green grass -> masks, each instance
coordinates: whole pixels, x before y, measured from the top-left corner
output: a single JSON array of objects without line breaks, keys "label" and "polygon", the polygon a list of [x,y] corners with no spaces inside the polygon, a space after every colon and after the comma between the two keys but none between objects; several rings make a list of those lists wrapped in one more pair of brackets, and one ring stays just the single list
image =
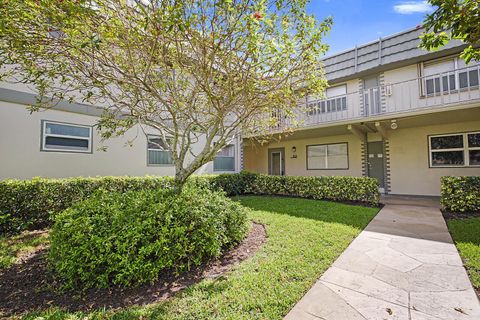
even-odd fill
[{"label": "green grass", "polygon": [[38,246],[46,244],[48,241],[48,234],[43,231],[26,231],[19,235],[14,236],[9,238],[5,237],[0,237],[0,270],[9,267],[20,259],[24,256],[31,252],[35,250]]},{"label": "green grass", "polygon": [[474,286],[478,289],[480,289],[480,218],[470,218],[464,219],[449,220],[447,225],[452,236],[467,269],[471,280]]},{"label": "green grass", "polygon": [[250,259],[240,264],[229,275],[213,280],[205,280],[183,291],[171,300],[147,306],[131,308],[115,312],[98,311],[87,314],[83,313],[69,313],[54,309],[38,313],[33,313],[26,317],[32,319],[39,316],[49,319],[174,319],[281,319],[332,263],[377,213],[378,209],[319,201],[302,199],[273,197],[246,196],[237,198],[243,205],[252,209],[249,214],[251,219],[266,225],[268,237],[266,244]]}]

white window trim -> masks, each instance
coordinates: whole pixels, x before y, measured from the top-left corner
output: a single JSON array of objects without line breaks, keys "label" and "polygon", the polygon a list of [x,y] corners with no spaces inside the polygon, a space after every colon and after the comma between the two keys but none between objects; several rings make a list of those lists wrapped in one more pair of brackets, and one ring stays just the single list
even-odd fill
[{"label": "white window trim", "polygon": [[[41,129],[42,134],[41,141],[41,151],[53,152],[74,153],[92,153],[93,134],[93,130],[92,126],[82,125],[62,122],[56,121],[46,120],[42,120],[41,125],[42,131]],[[46,142],[47,137],[54,137],[75,139],[80,140],[84,140],[88,141],[88,150],[78,150],[66,148],[65,149],[61,148],[48,148]],[[89,129],[89,137],[83,137],[67,135],[51,134],[47,133],[47,123],[76,127],[85,128]]]},{"label": "white window trim", "polygon": [[[470,78],[469,71],[475,68],[475,65],[468,66],[461,69],[459,69],[459,64],[458,62],[460,58],[457,56],[452,56],[448,57],[445,57],[438,59],[422,62],[420,64],[420,85],[421,89],[420,93],[421,97],[427,98],[442,95],[447,95],[453,93],[468,91],[474,89],[478,89],[480,85],[474,86],[470,86]],[[446,75],[454,75],[455,85],[455,89],[451,89],[444,91],[443,88],[439,92],[427,93],[427,80],[439,78],[441,88],[443,85],[442,77]],[[454,69],[450,71],[434,74],[427,76],[425,74],[425,67],[431,65],[443,62],[448,60],[453,60]],[[467,77],[469,85],[463,88],[460,88],[460,75],[463,71],[467,72]],[[449,78],[447,78],[447,82],[449,83]],[[477,65],[477,70],[479,68]]]},{"label": "white window trim", "polygon": [[[347,84],[343,83],[327,88],[324,93],[325,98],[317,100],[311,102],[307,102],[307,107],[306,116],[312,116],[332,113],[343,112],[348,110],[348,97]],[[346,93],[333,96],[328,96],[327,93],[328,89],[340,88],[338,87],[344,87]],[[340,110],[338,110],[337,100],[341,100],[342,105]],[[325,111],[323,111],[321,106],[323,102]],[[332,110],[332,105],[335,104],[335,110]],[[343,106],[343,98],[345,98],[345,106]],[[328,110],[327,105],[330,104],[330,110]]]},{"label": "white window trim", "polygon": [[154,138],[158,138],[163,139],[160,135],[151,134],[147,134],[146,136],[147,140],[146,143],[147,147],[146,158],[147,166],[150,167],[170,167],[174,166],[173,160],[172,158],[172,163],[160,164],[154,164],[150,163],[149,158],[149,153],[150,151],[157,152],[166,152],[171,153],[171,151],[169,150],[162,150],[150,148],[148,146],[150,137]]},{"label": "white window trim", "polygon": [[[341,84],[340,84],[332,86],[327,88],[325,92],[325,95],[327,99],[341,97],[346,96],[348,92],[347,91],[347,84],[345,83]],[[327,92],[328,94],[329,89],[333,91],[333,89],[341,88],[342,86],[345,90],[345,93],[329,96],[328,96]]]},{"label": "white window trim", "polygon": [[215,169],[214,160],[213,163],[213,171],[216,172],[235,172],[236,170],[236,151],[235,144],[228,144],[224,147],[229,147],[229,146],[233,147],[233,156],[226,156],[216,155],[215,158],[233,158],[234,162],[233,169],[231,170],[225,170]]},{"label": "white window trim", "polygon": [[[480,167],[480,165],[470,165],[469,151],[476,150],[480,150],[480,147],[468,147],[468,134],[480,134],[480,131],[471,131],[473,132],[455,133],[436,135],[431,135],[428,137],[429,157],[429,168],[462,168],[471,167],[476,168]],[[433,159],[432,155],[436,152],[448,152],[451,151],[463,151],[464,157],[464,165],[433,165]],[[463,148],[458,148],[438,149],[432,150],[432,138],[439,137],[445,137],[447,136],[462,136],[463,142]]]},{"label": "white window trim", "polygon": [[[322,113],[327,113],[342,112],[348,110],[347,95],[340,95],[334,97],[328,98],[325,100],[317,103],[317,111],[320,110],[320,111],[316,113],[324,114]],[[325,112],[322,112],[321,107],[321,103],[324,102],[325,104]],[[337,101],[340,100],[342,104],[340,110],[338,110],[338,106]],[[345,106],[343,106],[343,100],[345,97]],[[330,110],[328,110],[328,103],[330,103]],[[335,110],[333,110],[333,105],[335,105]]]},{"label": "white window trim", "polygon": [[[307,145],[306,148],[306,169],[309,170],[349,170],[349,157],[348,146],[348,142],[340,142],[338,143],[319,144],[313,145]],[[328,165],[328,146],[333,145],[342,145],[342,144],[346,145],[347,151],[346,155],[347,159],[347,165],[346,167],[336,168],[329,168]],[[325,153],[326,151],[325,158],[325,168],[309,168],[309,147],[317,147],[320,146],[325,146]]]}]

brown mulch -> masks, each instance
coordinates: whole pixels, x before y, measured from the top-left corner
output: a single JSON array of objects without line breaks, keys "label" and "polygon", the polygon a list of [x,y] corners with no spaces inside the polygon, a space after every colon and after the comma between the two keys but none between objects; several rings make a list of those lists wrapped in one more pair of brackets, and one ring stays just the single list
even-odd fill
[{"label": "brown mulch", "polygon": [[449,220],[458,219],[475,218],[480,217],[480,213],[479,211],[471,212],[450,212],[445,210],[441,210],[444,219]]},{"label": "brown mulch", "polygon": [[89,290],[79,297],[77,292],[60,292],[56,289],[59,285],[48,271],[44,257],[46,249],[42,248],[22,262],[0,272],[0,318],[34,311],[43,310],[50,307],[56,307],[69,311],[89,311],[97,309],[118,309],[134,305],[143,305],[167,299],[171,297],[177,292],[206,278],[216,278],[231,270],[234,265],[252,256],[265,242],[267,237],[265,228],[262,224],[253,223],[251,230],[245,239],[235,248],[226,253],[222,257],[179,276],[169,273],[162,275],[155,283],[133,288],[124,288],[116,287],[109,289],[101,289]]}]

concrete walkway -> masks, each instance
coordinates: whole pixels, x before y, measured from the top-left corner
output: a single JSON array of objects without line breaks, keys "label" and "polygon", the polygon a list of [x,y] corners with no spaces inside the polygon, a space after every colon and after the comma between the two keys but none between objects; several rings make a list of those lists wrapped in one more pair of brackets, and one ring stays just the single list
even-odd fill
[{"label": "concrete walkway", "polygon": [[288,314],[285,319],[293,320],[314,319],[337,320],[364,319],[407,319],[418,320],[459,319],[480,320],[480,303],[473,289],[438,207],[438,201],[427,199],[396,197],[385,198],[386,205],[364,230]]}]

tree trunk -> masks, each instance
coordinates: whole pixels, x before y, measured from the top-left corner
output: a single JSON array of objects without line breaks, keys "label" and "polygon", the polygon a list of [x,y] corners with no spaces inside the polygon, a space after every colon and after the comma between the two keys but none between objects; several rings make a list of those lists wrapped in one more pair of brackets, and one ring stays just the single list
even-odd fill
[{"label": "tree trunk", "polygon": [[179,194],[181,193],[186,182],[189,176],[185,171],[186,170],[177,170],[174,178],[173,189],[173,190],[175,194]]}]

